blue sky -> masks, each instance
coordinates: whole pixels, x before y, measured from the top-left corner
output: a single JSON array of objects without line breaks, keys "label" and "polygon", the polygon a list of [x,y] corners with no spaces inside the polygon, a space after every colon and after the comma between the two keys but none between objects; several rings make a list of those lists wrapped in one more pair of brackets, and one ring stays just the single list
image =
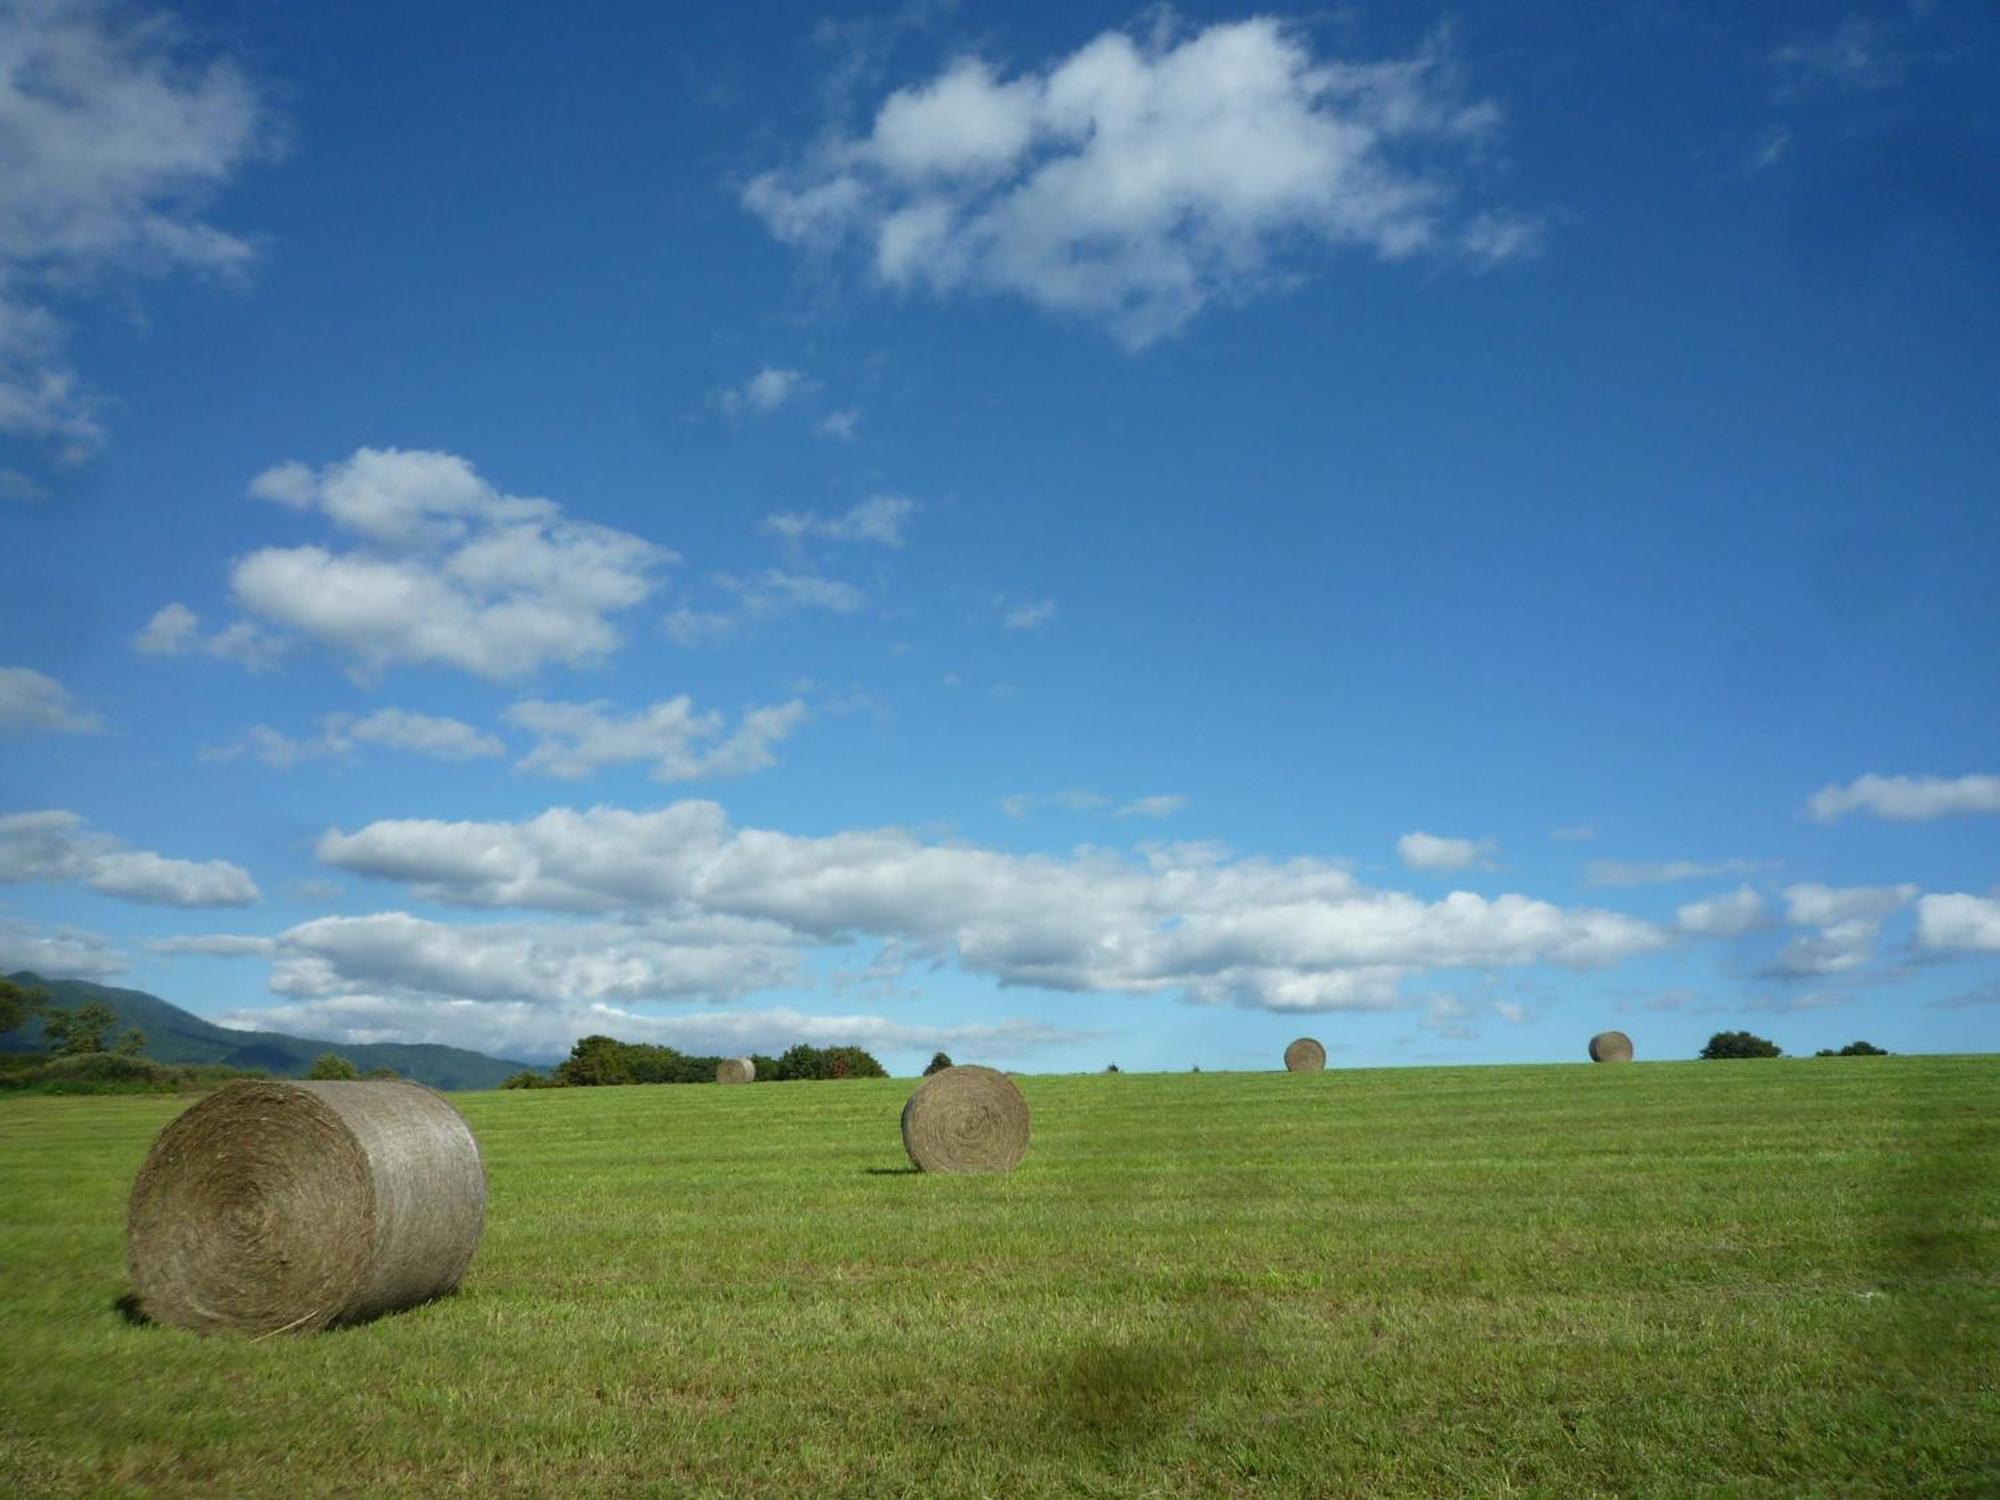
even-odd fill
[{"label": "blue sky", "polygon": [[592,1030],[715,1052],[858,1040],[907,1073],[937,1049],[1030,1070],[1271,1066],[1291,1036],[1319,1035],[1337,1064],[1578,1059],[1591,1032],[1620,1026],[1645,1057],[1690,1056],[1712,1030],[1747,1026],[1800,1053],[1862,1037],[1895,1050],[1991,1050],[2000,1040],[2000,604],[2000,17],[1985,6],[1180,8],[594,10],[492,4],[470,30],[419,7],[128,6],[28,0],[0,18],[0,964],[144,987],[208,1016],[348,1040],[442,1040],[543,1061]]}]

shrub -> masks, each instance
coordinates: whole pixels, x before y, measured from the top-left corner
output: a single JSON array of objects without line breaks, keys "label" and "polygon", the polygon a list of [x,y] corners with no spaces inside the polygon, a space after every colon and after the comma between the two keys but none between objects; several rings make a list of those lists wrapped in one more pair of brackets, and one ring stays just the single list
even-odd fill
[{"label": "shrub", "polygon": [[352,1062],[333,1052],[326,1052],[315,1060],[305,1075],[308,1080],[323,1081],[353,1081],[360,1077],[359,1071]]},{"label": "shrub", "polygon": [[953,1062],[946,1053],[940,1051],[935,1053],[928,1065],[923,1069],[923,1076],[931,1076],[953,1066]]},{"label": "shrub", "polygon": [[1858,1040],[1838,1049],[1821,1049],[1815,1055],[1819,1057],[1842,1056],[1883,1056],[1890,1055],[1887,1051],[1866,1041]]},{"label": "shrub", "polygon": [[1783,1054],[1774,1042],[1745,1031],[1715,1033],[1699,1054],[1702,1060],[1713,1060],[1779,1057]]},{"label": "shrub", "polygon": [[554,1088],[563,1086],[556,1078],[531,1069],[522,1071],[508,1077],[500,1086],[504,1089],[531,1089]]}]

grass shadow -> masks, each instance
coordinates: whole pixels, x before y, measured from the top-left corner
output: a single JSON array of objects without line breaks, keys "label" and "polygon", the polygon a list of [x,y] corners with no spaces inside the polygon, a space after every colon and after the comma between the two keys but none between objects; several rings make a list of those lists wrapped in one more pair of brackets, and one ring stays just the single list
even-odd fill
[{"label": "grass shadow", "polygon": [[862,1169],[864,1175],[885,1176],[920,1175],[921,1169],[912,1165],[901,1167],[870,1167]]},{"label": "grass shadow", "polygon": [[131,1327],[151,1327],[155,1324],[144,1312],[135,1293],[127,1292],[115,1298],[112,1306],[114,1311],[121,1320]]}]

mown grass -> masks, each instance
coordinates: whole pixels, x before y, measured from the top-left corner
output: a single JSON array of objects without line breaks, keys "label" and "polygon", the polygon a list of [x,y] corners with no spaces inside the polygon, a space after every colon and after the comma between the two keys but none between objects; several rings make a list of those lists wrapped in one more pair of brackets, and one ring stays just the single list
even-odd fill
[{"label": "mown grass", "polygon": [[121,1317],[123,1196],[152,1136],[187,1100],[0,1098],[0,1490],[34,1493],[1036,1495],[1967,1495],[2000,1493],[2000,1059],[1988,1057],[1021,1079],[1036,1122],[1028,1161],[1008,1178],[931,1178],[906,1171],[896,1120],[910,1081],[488,1093],[458,1096],[489,1162],[489,1229],[459,1295],[364,1327],[311,1338],[201,1339]]}]

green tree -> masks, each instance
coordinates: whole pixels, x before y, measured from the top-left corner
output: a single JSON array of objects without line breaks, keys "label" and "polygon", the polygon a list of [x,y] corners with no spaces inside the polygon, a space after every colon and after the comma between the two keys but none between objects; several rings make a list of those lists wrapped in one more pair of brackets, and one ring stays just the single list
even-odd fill
[{"label": "green tree", "polygon": [[321,1081],[353,1081],[360,1077],[359,1071],[353,1063],[336,1053],[329,1051],[316,1059],[305,1075],[307,1079]]},{"label": "green tree", "polygon": [[1883,1056],[1890,1055],[1887,1051],[1863,1040],[1858,1040],[1838,1049],[1820,1049],[1815,1055],[1819,1057],[1842,1056]]},{"label": "green tree", "polygon": [[134,1057],[143,1054],[148,1042],[144,1031],[135,1027],[128,1030],[119,1040],[113,1050],[119,1056]]},{"label": "green tree", "polygon": [[1782,1055],[1781,1049],[1773,1042],[1745,1031],[1732,1031],[1715,1033],[1699,1054],[1702,1060],[1712,1060],[1777,1057]]},{"label": "green tree", "polygon": [[46,997],[44,992],[27,989],[5,979],[0,979],[0,1033],[10,1032],[24,1025],[40,1008]]},{"label": "green tree", "polygon": [[923,1075],[927,1077],[954,1066],[953,1062],[946,1053],[940,1051],[936,1053],[923,1071]]},{"label": "green tree", "polygon": [[400,1077],[393,1068],[379,1067],[369,1070],[364,1076],[367,1081],[395,1081]]},{"label": "green tree", "polygon": [[78,1055],[105,1051],[107,1034],[119,1019],[116,1012],[101,1002],[89,1002],[73,1010],[49,1009],[44,1011],[44,1036],[51,1049],[66,1055]]}]

